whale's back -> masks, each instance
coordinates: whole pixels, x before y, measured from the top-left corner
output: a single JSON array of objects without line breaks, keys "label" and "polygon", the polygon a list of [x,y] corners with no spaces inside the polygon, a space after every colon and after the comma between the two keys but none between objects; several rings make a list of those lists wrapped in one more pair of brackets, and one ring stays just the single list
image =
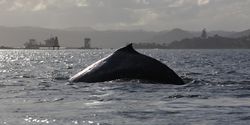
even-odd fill
[{"label": "whale's back", "polygon": [[172,70],[164,64],[157,60],[148,56],[139,53],[133,49],[132,44],[129,45],[116,51],[112,54],[98,61],[85,69],[81,72],[71,78],[70,81],[75,82],[100,82],[113,80],[118,79],[140,79],[158,82],[160,83],[173,84],[184,84],[181,78]]}]

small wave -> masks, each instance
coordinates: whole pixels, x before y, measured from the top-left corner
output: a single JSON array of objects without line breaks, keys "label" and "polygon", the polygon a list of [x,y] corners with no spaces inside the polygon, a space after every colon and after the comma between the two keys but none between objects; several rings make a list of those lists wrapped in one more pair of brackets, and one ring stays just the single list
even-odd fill
[{"label": "small wave", "polygon": [[64,98],[56,98],[52,100],[52,102],[56,102],[64,100]]},{"label": "small wave", "polygon": [[233,71],[228,71],[227,74],[231,74],[238,73],[236,71],[232,70]]},{"label": "small wave", "polygon": [[250,88],[250,81],[242,80],[244,81],[234,81],[228,80],[224,81],[220,80],[220,81],[215,80],[211,80],[195,79],[186,77],[182,77],[183,80],[186,84],[186,86],[196,86],[200,85],[213,86],[245,86],[243,87],[249,86]]},{"label": "small wave", "polygon": [[55,70],[55,71],[52,72],[52,79],[57,80],[68,80],[70,77],[68,73],[69,72]]},{"label": "small wave", "polygon": [[43,82],[45,81],[41,82],[37,85],[40,87],[45,88],[51,87],[51,84],[48,82]]},{"label": "small wave", "polygon": [[197,80],[187,77],[181,76],[181,77],[185,84],[186,83],[193,83]]},{"label": "small wave", "polygon": [[250,94],[240,94],[238,95],[234,95],[238,98],[249,98],[250,96]]},{"label": "small wave", "polygon": [[[149,80],[141,79],[117,79],[115,80],[108,81],[105,83],[120,83],[125,84],[123,83],[130,84],[136,84],[134,83],[139,84],[150,84],[154,85],[155,84],[160,85],[164,85],[165,83],[158,82]],[[193,79],[192,79],[187,78],[183,79],[184,83],[189,83],[193,81]],[[167,84],[165,85],[169,85],[171,84]]]},{"label": "small wave", "polygon": [[240,118],[240,120],[248,120],[246,121],[250,120],[250,116],[248,116]]},{"label": "small wave", "polygon": [[35,76],[26,74],[27,75],[22,75],[18,77],[22,78],[35,78]]},{"label": "small wave", "polygon": [[68,80],[70,78],[69,75],[68,75],[64,73],[56,73],[54,74],[53,74],[52,78],[55,80]]},{"label": "small wave", "polygon": [[34,103],[47,103],[54,102],[63,101],[65,99],[63,98],[54,98],[52,99],[40,99],[36,102]]},{"label": "small wave", "polygon": [[192,72],[188,72],[190,73],[186,73],[186,75],[202,75],[202,73]]},{"label": "small wave", "polygon": [[150,119],[155,117],[156,116],[163,116],[177,114],[181,112],[175,111],[169,111],[161,110],[157,110],[155,111],[121,111],[116,113],[119,115],[127,118],[140,119]]},{"label": "small wave", "polygon": [[125,79],[119,79],[108,81],[110,83],[136,83],[149,84],[153,84],[156,82],[148,81],[150,80],[136,79],[131,79],[127,78],[129,79],[123,78]]},{"label": "small wave", "polygon": [[196,98],[203,99],[207,99],[207,97],[203,97],[202,95],[194,94],[190,95],[178,94],[173,94],[175,95],[171,95],[163,98],[162,100],[174,99],[187,98]]},{"label": "small wave", "polygon": [[59,80],[67,80],[71,77],[67,76],[57,76],[52,79]]},{"label": "small wave", "polygon": [[244,81],[246,80],[242,81],[223,81],[217,82],[214,84],[228,85],[235,85],[233,86],[238,85],[250,85],[250,81]]}]

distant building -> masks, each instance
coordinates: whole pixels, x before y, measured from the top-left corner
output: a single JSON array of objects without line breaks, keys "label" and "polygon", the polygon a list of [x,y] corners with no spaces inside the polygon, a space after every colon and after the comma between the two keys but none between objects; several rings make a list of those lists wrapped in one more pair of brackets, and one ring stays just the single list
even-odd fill
[{"label": "distant building", "polygon": [[207,33],[205,27],[202,31],[201,38],[206,39],[207,39]]},{"label": "distant building", "polygon": [[56,36],[54,37],[50,37],[50,38],[45,40],[45,45],[41,45],[44,47],[50,47],[48,48],[52,47],[54,51],[55,48],[59,49],[60,45],[59,44],[58,37]]},{"label": "distant building", "polygon": [[40,44],[37,43],[35,39],[30,39],[28,43],[27,41],[24,45],[25,49],[33,49],[48,48],[48,49],[52,48],[53,50],[57,48],[58,49],[60,48],[59,41],[57,36],[53,37],[49,37],[51,38],[45,40],[45,44],[40,43]]},{"label": "distant building", "polygon": [[29,41],[24,44],[25,49],[39,49],[39,46],[37,42],[36,43],[36,39],[29,39]]},{"label": "distant building", "polygon": [[91,40],[90,38],[85,38],[84,41],[84,48],[86,49],[90,49],[91,47],[91,42],[90,44]]}]

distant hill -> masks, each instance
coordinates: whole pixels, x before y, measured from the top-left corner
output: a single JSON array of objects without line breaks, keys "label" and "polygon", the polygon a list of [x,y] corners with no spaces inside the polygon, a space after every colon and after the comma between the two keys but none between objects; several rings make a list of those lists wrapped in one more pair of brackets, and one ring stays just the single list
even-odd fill
[{"label": "distant hill", "polygon": [[[230,31],[210,31],[209,33],[208,31],[208,36],[212,36],[217,35],[224,37],[230,37],[234,34],[238,32]],[[199,36],[200,36],[200,35],[199,34]]]},{"label": "distant hill", "polygon": [[187,38],[192,38],[196,35],[191,33],[191,32],[176,28],[177,29],[175,29],[168,31],[162,31],[158,33],[150,39],[148,40],[149,42],[158,43],[163,43],[168,44],[172,42],[177,40],[181,40]]},{"label": "distant hill", "polygon": [[[168,44],[174,41],[178,41],[189,38],[199,37],[201,35],[201,31],[188,31],[177,28],[172,30],[166,31],[168,30],[159,32],[157,34],[148,40],[147,41],[147,42],[161,44]],[[235,38],[249,35],[250,34],[250,30],[246,30],[246,31],[239,32],[231,31],[213,31],[207,32],[207,35],[211,37],[215,35],[220,35],[218,36],[226,37]]]},{"label": "distant hill", "polygon": [[82,31],[87,32],[85,31],[90,32],[96,31],[96,30],[90,27],[68,27],[70,28],[65,28],[61,30],[72,31]]},{"label": "distant hill", "polygon": [[177,41],[173,42],[166,47],[166,48],[177,49],[249,49],[250,47],[250,36],[248,37],[231,38],[227,37],[223,37],[216,35],[215,36],[206,38],[195,37],[195,38],[188,39],[184,39],[180,41]]},{"label": "distant hill", "polygon": [[[123,30],[117,30],[99,31],[94,29],[90,27],[73,27],[62,29],[52,29],[36,27],[8,27],[0,26],[0,46],[19,47],[23,47],[23,44],[30,39],[35,39],[39,42],[44,42],[44,40],[52,36],[58,36],[60,45],[66,47],[79,47],[83,46],[84,38],[87,37],[91,38],[91,43],[92,47],[103,48],[118,48],[126,44],[131,42],[136,43],[149,43],[164,44],[168,44],[174,41],[178,41],[187,38],[191,38],[195,37],[200,36],[200,32],[184,31],[186,30],[179,29],[167,30],[159,32],[136,30],[129,31]],[[248,34],[249,30],[245,30],[247,31],[239,32],[213,31],[207,33],[212,35],[217,34],[223,36],[242,36]]]},{"label": "distant hill", "polygon": [[240,32],[237,32],[231,35],[232,38],[236,38],[246,36],[250,36],[250,29],[246,30]]},{"label": "distant hill", "polygon": [[25,42],[26,42],[30,39],[35,39],[39,42],[44,42],[44,40],[52,36],[58,36],[60,45],[66,47],[79,47],[83,46],[83,42],[85,37],[87,37],[91,38],[91,44],[93,47],[104,48],[117,48],[126,44],[130,42],[142,42],[149,38],[153,37],[156,33],[157,32],[139,31],[98,31],[89,29],[85,30],[80,28],[58,29],[50,29],[34,27],[6,27],[0,26],[0,46],[21,47],[22,47]]}]

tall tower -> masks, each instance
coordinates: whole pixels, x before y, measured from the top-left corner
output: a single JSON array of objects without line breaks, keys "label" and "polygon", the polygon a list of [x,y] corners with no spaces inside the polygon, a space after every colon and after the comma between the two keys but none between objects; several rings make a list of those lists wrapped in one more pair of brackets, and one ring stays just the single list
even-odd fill
[{"label": "tall tower", "polygon": [[201,38],[206,39],[207,37],[207,33],[205,27],[202,31]]},{"label": "tall tower", "polygon": [[90,49],[91,47],[91,43],[90,45],[91,39],[89,38],[85,38],[84,41],[84,48],[86,49]]}]

